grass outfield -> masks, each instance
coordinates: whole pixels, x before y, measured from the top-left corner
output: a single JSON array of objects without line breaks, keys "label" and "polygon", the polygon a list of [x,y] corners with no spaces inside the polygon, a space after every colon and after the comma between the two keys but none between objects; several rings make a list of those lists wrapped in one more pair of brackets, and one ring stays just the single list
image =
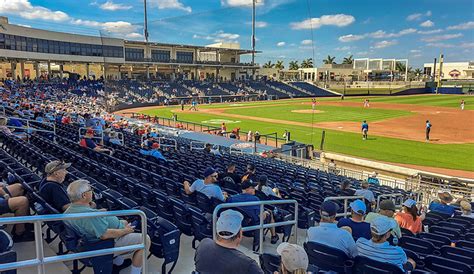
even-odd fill
[{"label": "grass outfield", "polygon": [[[377,136],[373,136],[366,141],[362,141],[360,134],[326,129],[325,150],[350,155],[381,161],[474,171],[474,144],[438,144],[413,141]],[[305,143],[312,143],[318,148],[321,140],[322,129],[317,128],[313,129],[299,126],[276,124],[266,122],[228,117],[225,112],[220,115],[201,113],[179,113],[177,119],[217,126],[221,125],[219,119],[227,120],[227,128],[239,127],[244,131],[253,130],[259,130],[261,134],[277,132],[281,137],[285,129],[292,132],[292,139]],[[280,101],[256,103],[218,104],[207,106],[200,106],[200,108],[212,108],[227,107],[226,112],[259,117],[264,117],[285,120],[308,122],[310,115],[290,112],[303,106],[306,110],[309,106],[287,105],[291,103],[308,102],[308,99],[297,99]],[[379,102],[429,105],[436,106],[459,107],[459,102],[463,97],[466,101],[466,106],[473,110],[474,97],[462,96],[429,95],[428,96],[392,97],[372,97],[371,101]],[[326,121],[361,121],[360,114],[348,107],[319,106],[318,109],[324,110],[328,107]],[[379,110],[371,109],[363,115],[366,119],[370,115],[370,120],[410,115],[402,111]],[[173,107],[142,111],[147,114],[167,117],[171,117]],[[261,108],[240,108],[249,105],[261,105]],[[363,98],[348,98],[345,100],[357,100],[362,102]],[[270,104],[277,104],[282,106],[264,107]],[[326,98],[320,100],[339,100]],[[324,112],[314,116],[325,115]]]},{"label": "grass outfield", "polygon": [[[345,91],[345,95],[363,95],[368,94],[368,89],[366,88],[346,88],[344,91],[344,88],[330,88],[330,90],[343,94]],[[405,90],[408,88],[370,88],[369,91],[370,94],[387,95]]]}]

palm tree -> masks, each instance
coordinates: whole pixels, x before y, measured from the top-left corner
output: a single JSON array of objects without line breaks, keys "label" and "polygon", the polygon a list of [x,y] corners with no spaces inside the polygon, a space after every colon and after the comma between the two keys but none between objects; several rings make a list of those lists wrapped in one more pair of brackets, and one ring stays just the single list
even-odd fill
[{"label": "palm tree", "polygon": [[299,68],[299,66],[298,61],[290,61],[289,64],[289,69],[292,70],[298,70]]},{"label": "palm tree", "polygon": [[263,65],[263,68],[272,68],[276,65],[274,64],[270,61],[269,61]]},{"label": "palm tree", "polygon": [[275,68],[279,70],[283,70],[284,69],[284,65],[283,61],[279,60],[278,60],[275,65]]},{"label": "palm tree", "polygon": [[416,68],[414,71],[415,74],[419,76],[423,74],[423,70],[419,69],[421,68]]},{"label": "palm tree", "polygon": [[323,61],[324,64],[336,64],[335,59],[337,57],[331,57],[329,54],[328,57],[324,60]]},{"label": "palm tree", "polygon": [[396,65],[395,69],[400,72],[405,72],[406,68],[406,64],[405,64],[401,62],[397,62]]},{"label": "palm tree", "polygon": [[353,64],[354,58],[353,60],[353,55],[348,56],[350,57],[345,57],[343,60],[342,64]]},{"label": "palm tree", "polygon": [[303,60],[301,66],[301,68],[313,68],[313,60],[312,58],[308,58],[308,59]]}]

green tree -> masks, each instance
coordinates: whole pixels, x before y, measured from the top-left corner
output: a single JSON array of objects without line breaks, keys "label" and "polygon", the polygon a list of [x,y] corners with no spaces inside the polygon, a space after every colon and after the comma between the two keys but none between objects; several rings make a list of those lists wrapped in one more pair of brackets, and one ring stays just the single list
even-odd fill
[{"label": "green tree", "polygon": [[263,65],[263,68],[274,68],[275,67],[275,63],[274,65],[271,61],[269,61]]},{"label": "green tree", "polygon": [[284,68],[284,64],[283,61],[279,60],[278,60],[275,65],[275,68],[281,70],[285,69]]},{"label": "green tree", "polygon": [[290,61],[289,64],[289,69],[292,70],[298,70],[299,68],[299,66],[298,61]]},{"label": "green tree", "polygon": [[336,64],[335,59],[337,57],[331,57],[329,54],[325,60],[323,60],[324,65],[325,64]]},{"label": "green tree", "polygon": [[308,59],[303,60],[301,66],[301,68],[313,68],[313,60],[312,58],[308,58]]},{"label": "green tree", "polygon": [[353,64],[354,58],[353,60],[353,55],[348,56],[350,57],[345,57],[343,60],[342,64]]}]

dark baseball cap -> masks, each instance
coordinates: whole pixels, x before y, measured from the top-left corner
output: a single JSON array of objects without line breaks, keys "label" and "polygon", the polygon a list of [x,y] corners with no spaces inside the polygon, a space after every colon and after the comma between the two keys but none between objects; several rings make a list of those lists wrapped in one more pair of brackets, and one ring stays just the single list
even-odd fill
[{"label": "dark baseball cap", "polygon": [[251,180],[244,180],[241,184],[241,189],[243,190],[247,189],[251,187],[254,187],[258,184],[256,184]]},{"label": "dark baseball cap", "polygon": [[339,206],[335,203],[331,201],[326,201],[321,204],[320,211],[321,216],[327,217],[331,217],[336,215],[337,211],[339,210]]},{"label": "dark baseball cap", "polygon": [[203,172],[204,178],[205,178],[215,173],[216,173],[218,172],[214,169],[215,168],[209,167],[205,169],[204,174]]},{"label": "dark baseball cap", "polygon": [[395,205],[393,201],[389,199],[381,201],[379,206],[381,210],[390,210],[395,211]]}]

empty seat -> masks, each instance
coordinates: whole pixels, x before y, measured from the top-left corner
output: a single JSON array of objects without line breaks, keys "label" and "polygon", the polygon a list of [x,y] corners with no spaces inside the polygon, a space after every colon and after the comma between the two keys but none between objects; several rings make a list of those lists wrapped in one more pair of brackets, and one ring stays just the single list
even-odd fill
[{"label": "empty seat", "polygon": [[313,242],[308,242],[303,245],[308,255],[309,263],[316,266],[321,270],[326,271],[334,271],[340,273],[350,273],[353,264],[350,260],[346,253],[341,250],[325,245]]}]

